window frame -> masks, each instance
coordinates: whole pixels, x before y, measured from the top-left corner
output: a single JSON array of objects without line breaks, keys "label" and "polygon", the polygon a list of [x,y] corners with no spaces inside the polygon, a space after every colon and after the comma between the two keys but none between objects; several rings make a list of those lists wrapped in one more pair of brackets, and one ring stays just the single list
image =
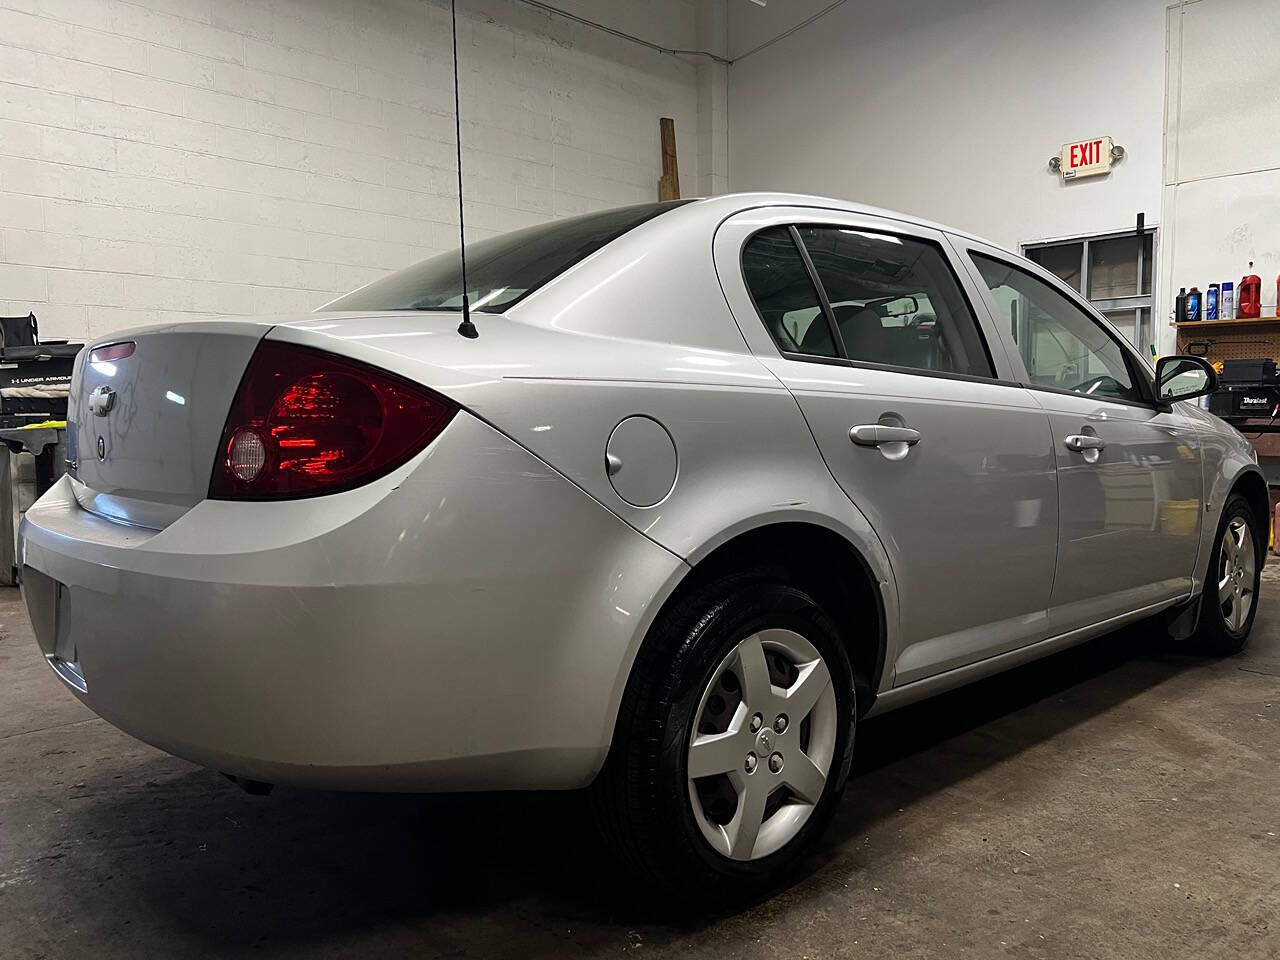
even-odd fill
[{"label": "window frame", "polygon": [[994,326],[1018,372],[1019,385],[1028,390],[1079,398],[1085,396],[1075,391],[1033,383],[1017,345],[974,258],[976,254],[1001,263],[1047,285],[1061,294],[1099,328],[1118,348],[1140,399],[1125,399],[1089,394],[1090,399],[1123,407],[1160,411],[1165,408],[1156,400],[1153,384],[1154,373],[1137,348],[1085,297],[1048,270],[1021,256],[968,238],[952,236],[953,240],[966,259],[966,265],[978,286]]},{"label": "window frame", "polygon": [[746,280],[747,274],[745,260],[748,247],[755,238],[761,234],[781,228],[785,229],[800,258],[817,297],[819,310],[831,334],[833,346],[843,355],[843,341],[839,331],[832,328],[832,314],[823,289],[817,282],[813,265],[794,225],[786,222],[767,225],[751,232],[743,241],[738,253],[737,268],[753,310],[768,339],[783,357],[821,363],[844,365],[844,356],[829,356],[785,350],[769,329],[754,291]]},{"label": "window frame", "polygon": [[[1093,298],[1089,296],[1092,264],[1091,244],[1117,239],[1136,236],[1136,230],[1125,230],[1094,234],[1086,234],[1020,243],[1020,254],[1031,263],[1030,251],[1081,245],[1081,290],[1076,293],[1106,317],[1106,312],[1134,311],[1136,342],[1132,344],[1141,356],[1143,350],[1148,350],[1155,339],[1155,309],[1156,271],[1159,253],[1159,229],[1154,226],[1143,226],[1142,237],[1151,236],[1151,284],[1149,293],[1142,293],[1143,270],[1146,263],[1144,244],[1139,243],[1136,262],[1138,291],[1131,295]],[[1141,310],[1147,310],[1148,323],[1144,326],[1140,319]]]},{"label": "window frame", "polygon": [[[737,266],[758,323],[773,346],[783,358],[801,362],[877,370],[911,375],[1014,386],[1018,383],[1003,378],[989,339],[983,312],[979,312],[961,272],[965,265],[953,261],[953,251],[943,234],[936,238],[886,226],[881,223],[855,223],[800,217],[760,226],[748,234],[740,246]],[[850,359],[825,288],[800,234],[800,228],[862,230],[923,244],[933,248],[950,274],[968,312],[990,375],[973,374]],[[818,295],[820,307],[839,355],[832,357],[785,350],[769,331],[754,293],[746,282],[744,259],[747,246],[759,234],[781,226],[786,226]]]}]

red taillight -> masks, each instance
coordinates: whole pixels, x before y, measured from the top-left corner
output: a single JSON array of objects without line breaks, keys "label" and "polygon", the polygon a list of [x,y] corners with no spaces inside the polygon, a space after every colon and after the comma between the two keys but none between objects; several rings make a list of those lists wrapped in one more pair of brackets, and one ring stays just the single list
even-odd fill
[{"label": "red taillight", "polygon": [[92,349],[89,355],[89,363],[95,363],[110,362],[125,359],[133,355],[135,348],[135,343],[131,341],[103,345]]},{"label": "red taillight", "polygon": [[273,341],[260,342],[242,379],[223,432],[210,487],[210,498],[252,500],[286,499],[338,492],[370,482],[409,460],[441,432],[458,410],[455,404],[420,385],[365,364],[312,349]]}]

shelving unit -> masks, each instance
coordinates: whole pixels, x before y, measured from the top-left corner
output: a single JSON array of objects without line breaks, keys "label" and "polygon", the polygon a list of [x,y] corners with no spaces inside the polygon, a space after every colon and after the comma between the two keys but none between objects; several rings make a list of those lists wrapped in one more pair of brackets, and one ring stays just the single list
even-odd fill
[{"label": "shelving unit", "polygon": [[[1280,316],[1269,315],[1257,318],[1171,323],[1176,329],[1177,353],[1202,355],[1211,362],[1259,357],[1280,358]],[[1280,421],[1273,423],[1266,419],[1240,421],[1236,426],[1248,437],[1258,453],[1274,493],[1278,490],[1274,485],[1280,482],[1280,432]]]},{"label": "shelving unit", "polygon": [[1171,324],[1180,331],[1185,330],[1201,329],[1242,328],[1280,323],[1280,317],[1272,315],[1255,318],[1241,318],[1226,320],[1209,320],[1178,322]]},{"label": "shelving unit", "polygon": [[[1177,352],[1200,354],[1211,362],[1258,357],[1270,357],[1280,359],[1280,317],[1270,315],[1257,318],[1209,321],[1205,320],[1173,323],[1177,336]],[[1197,350],[1190,349],[1191,344],[1197,344]]]}]

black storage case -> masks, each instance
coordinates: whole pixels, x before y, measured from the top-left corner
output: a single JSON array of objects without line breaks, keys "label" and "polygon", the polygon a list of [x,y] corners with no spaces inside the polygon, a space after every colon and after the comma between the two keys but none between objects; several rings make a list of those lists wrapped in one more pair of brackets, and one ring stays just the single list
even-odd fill
[{"label": "black storage case", "polygon": [[1231,359],[1223,361],[1223,372],[1219,379],[1222,383],[1243,384],[1275,384],[1277,379],[1277,364],[1273,358],[1247,358],[1245,359]]},{"label": "black storage case", "polygon": [[1224,419],[1233,420],[1240,420],[1248,418],[1269,418],[1280,399],[1280,389],[1273,385],[1250,384],[1230,384],[1223,386],[1210,395],[1210,412]]},{"label": "black storage case", "polygon": [[[61,420],[67,417],[69,387],[76,357],[85,345],[60,341],[39,343],[36,319],[33,314],[26,317],[0,318],[0,402],[0,427],[12,427],[45,420]],[[5,396],[15,388],[52,388],[60,396]]]}]

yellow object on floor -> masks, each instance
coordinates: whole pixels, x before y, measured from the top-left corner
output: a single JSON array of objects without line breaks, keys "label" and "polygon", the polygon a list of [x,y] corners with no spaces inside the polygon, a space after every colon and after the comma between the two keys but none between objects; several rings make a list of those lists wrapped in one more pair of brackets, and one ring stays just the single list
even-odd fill
[{"label": "yellow object on floor", "polygon": [[38,423],[26,424],[17,429],[65,429],[67,425],[66,420],[50,420]]}]

